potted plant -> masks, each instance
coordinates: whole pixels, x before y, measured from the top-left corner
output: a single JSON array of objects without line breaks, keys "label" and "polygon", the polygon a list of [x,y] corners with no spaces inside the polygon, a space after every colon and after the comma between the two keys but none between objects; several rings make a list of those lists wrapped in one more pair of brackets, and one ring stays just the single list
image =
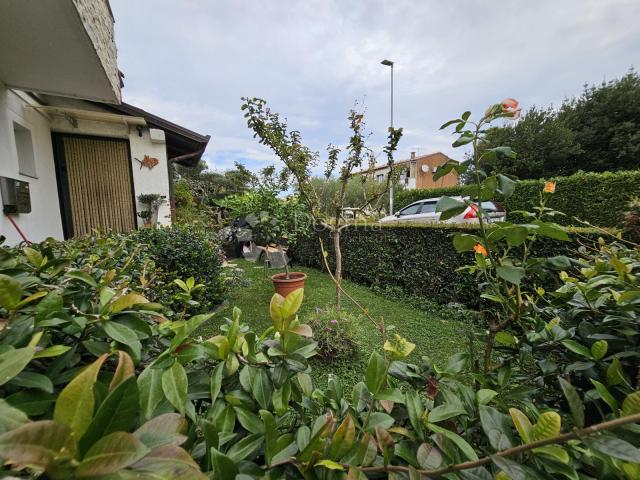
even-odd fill
[{"label": "potted plant", "polygon": [[143,221],[144,227],[148,228],[156,225],[158,220],[158,211],[160,206],[164,203],[166,198],[164,195],[156,194],[140,194],[137,198],[139,203],[146,207],[145,210],[140,210],[137,214]]},{"label": "potted plant", "polygon": [[278,191],[264,186],[240,195],[234,195],[223,200],[224,207],[229,209],[232,219],[244,218],[251,228],[253,242],[260,246],[263,251],[264,264],[266,273],[267,266],[274,263],[273,255],[277,253],[282,258],[285,272],[272,275],[271,279],[278,294],[285,296],[299,288],[303,288],[307,275],[303,272],[290,272],[284,245],[295,242],[298,237],[307,235],[311,226],[311,218],[306,212],[304,204],[295,196],[282,199],[277,197]]}]

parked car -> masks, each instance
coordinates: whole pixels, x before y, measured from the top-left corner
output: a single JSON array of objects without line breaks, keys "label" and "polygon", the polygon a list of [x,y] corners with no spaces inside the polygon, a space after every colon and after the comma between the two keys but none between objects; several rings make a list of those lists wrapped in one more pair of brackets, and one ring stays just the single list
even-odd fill
[{"label": "parked car", "polygon": [[[380,223],[400,222],[431,223],[439,223],[440,213],[436,211],[436,206],[441,197],[419,200],[409,205],[400,210],[393,215],[386,216],[379,220]],[[487,222],[497,222],[506,220],[506,212],[503,206],[499,202],[493,201],[482,201],[482,207],[487,217]],[[462,224],[465,223],[478,223],[478,205],[474,203],[458,215],[443,221],[442,223]],[[468,198],[458,197],[451,197],[461,201],[468,200]]]}]

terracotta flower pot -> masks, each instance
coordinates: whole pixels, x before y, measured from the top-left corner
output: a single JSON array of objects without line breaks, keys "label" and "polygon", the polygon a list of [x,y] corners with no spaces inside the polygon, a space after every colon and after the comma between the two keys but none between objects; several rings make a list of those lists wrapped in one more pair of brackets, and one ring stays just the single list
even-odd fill
[{"label": "terracotta flower pot", "polygon": [[307,276],[304,272],[290,272],[288,280],[286,273],[280,273],[276,274],[271,277],[276,292],[285,298],[291,292],[300,288],[304,288],[304,284]]}]

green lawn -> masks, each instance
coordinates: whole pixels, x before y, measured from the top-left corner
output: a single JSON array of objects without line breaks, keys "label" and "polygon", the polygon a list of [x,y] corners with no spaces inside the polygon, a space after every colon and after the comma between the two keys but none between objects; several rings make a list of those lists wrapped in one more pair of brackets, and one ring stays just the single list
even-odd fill
[{"label": "green lawn", "polygon": [[[344,289],[361,302],[375,318],[383,317],[387,326],[394,325],[396,332],[417,345],[408,361],[418,362],[421,356],[428,356],[436,362],[444,362],[448,356],[465,350],[467,342],[467,333],[471,327],[470,316],[463,311],[420,301],[420,308],[416,308],[401,300],[386,297],[364,286],[344,281]],[[243,269],[243,278],[248,282],[248,286],[239,286],[231,289],[227,306],[197,332],[205,338],[217,334],[224,317],[229,317],[233,306],[239,307],[243,311],[242,321],[260,333],[271,325],[268,310],[269,301],[274,292],[270,278],[265,278],[263,266],[243,260],[237,260],[233,262]],[[360,348],[359,359],[343,364],[329,364],[317,360],[312,363],[314,381],[320,386],[326,385],[326,374],[331,373],[341,376],[344,386],[349,387],[361,380],[370,353],[375,350],[382,350],[382,342],[379,333],[367,318],[363,317],[361,326],[358,330],[356,340]],[[316,307],[334,304],[335,288],[329,276],[317,270],[294,266],[293,270],[306,272],[308,276],[305,287],[305,298],[299,314],[302,321]],[[343,309],[355,313],[360,312],[349,300],[343,297]],[[281,271],[276,269],[268,269],[268,276]]]}]

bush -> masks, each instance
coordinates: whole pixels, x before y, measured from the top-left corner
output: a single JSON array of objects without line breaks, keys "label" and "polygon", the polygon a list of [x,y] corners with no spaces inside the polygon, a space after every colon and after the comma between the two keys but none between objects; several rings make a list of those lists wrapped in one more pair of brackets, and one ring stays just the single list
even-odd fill
[{"label": "bush", "polygon": [[363,323],[363,319],[355,315],[342,311],[337,311],[335,306],[328,306],[324,308],[317,307],[315,311],[307,320],[314,333],[314,339],[317,343],[318,357],[327,362],[335,362],[348,360],[352,359],[358,355],[358,346],[354,336],[354,326],[358,323]]},{"label": "bush", "polygon": [[[640,195],[640,171],[626,171],[612,173],[579,173],[566,177],[559,177],[555,179],[557,185],[555,193],[549,202],[548,206],[565,214],[565,216],[557,216],[554,220],[563,225],[580,225],[572,218],[574,217],[600,227],[619,227],[630,199]],[[518,222],[522,218],[513,212],[520,210],[531,211],[537,201],[539,193],[542,189],[545,180],[525,180],[518,183],[513,195],[504,202],[510,221]],[[406,190],[399,193],[396,197],[396,205],[398,209],[420,199],[432,197],[466,195],[471,187],[467,185],[438,189]]]},{"label": "bush", "polygon": [[[457,232],[475,233],[477,226],[417,225],[386,226],[378,224],[374,226],[355,225],[345,228],[342,233],[343,275],[358,283],[384,288],[391,286],[399,287],[409,294],[432,299],[442,303],[457,302],[472,307],[478,307],[478,283],[473,277],[457,270],[474,258],[472,253],[460,254],[456,252],[451,240],[452,235]],[[318,240],[316,236],[299,240],[290,250],[293,260],[305,266],[323,269],[323,262]],[[577,245],[545,239],[538,242],[536,255],[551,257],[567,253]],[[591,230],[575,229],[577,238],[589,242],[597,236]],[[328,260],[330,264],[333,256],[328,234],[323,232],[324,247],[329,251]],[[547,284],[545,288],[553,287]]]},{"label": "bush", "polygon": [[187,309],[188,313],[211,310],[223,301],[224,285],[222,267],[222,258],[219,241],[216,235],[210,234],[203,230],[185,227],[164,227],[155,229],[142,229],[132,234],[137,241],[148,246],[147,255],[155,262],[155,266],[159,269],[155,277],[156,287],[151,291],[152,300],[162,303],[174,310],[182,308],[182,303],[178,300],[171,297],[179,290],[173,283],[174,278],[185,279],[192,277],[204,287],[194,292],[193,299],[200,305],[193,305]]}]

